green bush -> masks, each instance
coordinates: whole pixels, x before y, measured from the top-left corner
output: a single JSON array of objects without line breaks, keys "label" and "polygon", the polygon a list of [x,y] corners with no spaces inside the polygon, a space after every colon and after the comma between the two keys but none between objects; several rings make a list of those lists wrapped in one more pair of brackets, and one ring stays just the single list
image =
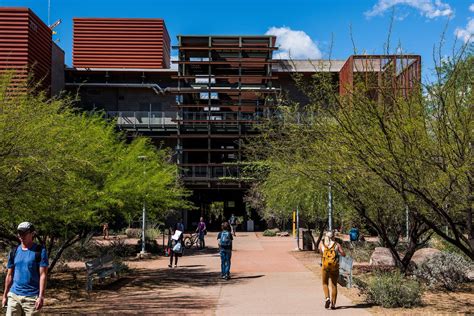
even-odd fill
[{"label": "green bush", "polygon": [[430,288],[440,288],[453,291],[462,283],[468,281],[467,272],[474,270],[474,264],[458,254],[449,252],[441,252],[428,259],[419,267],[414,271],[414,275],[425,282]]},{"label": "green bush", "polygon": [[268,229],[263,232],[263,236],[272,237],[276,236],[276,232],[275,231],[271,229]]},{"label": "green bush", "polygon": [[403,307],[408,308],[421,305],[421,301],[422,289],[420,283],[414,279],[405,278],[400,272],[392,272],[388,273],[381,273],[369,279],[368,281],[361,290],[366,296],[367,303],[372,303],[387,308]]}]

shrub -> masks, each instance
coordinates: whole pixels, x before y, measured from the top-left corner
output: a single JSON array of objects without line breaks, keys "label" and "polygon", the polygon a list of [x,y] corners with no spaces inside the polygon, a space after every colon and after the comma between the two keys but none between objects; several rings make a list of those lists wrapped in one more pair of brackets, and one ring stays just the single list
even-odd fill
[{"label": "shrub", "polygon": [[425,282],[430,288],[442,288],[451,291],[455,290],[462,283],[468,281],[467,274],[470,271],[474,270],[474,264],[465,259],[464,257],[455,253],[447,252],[441,252],[428,259],[419,267],[414,270],[414,275]]},{"label": "shrub", "polygon": [[127,228],[125,231],[126,236],[129,238],[140,238],[141,234],[141,228]]},{"label": "shrub", "polygon": [[263,232],[263,236],[273,237],[277,235],[276,234],[275,230],[269,229],[268,229]]},{"label": "shrub", "polygon": [[386,273],[381,273],[369,279],[368,283],[356,282],[357,285],[362,286],[361,291],[362,293],[366,294],[366,299],[368,303],[372,303],[387,308],[403,307],[408,308],[421,305],[421,300],[422,290],[419,282],[415,279],[404,278],[402,274],[398,272]]}]

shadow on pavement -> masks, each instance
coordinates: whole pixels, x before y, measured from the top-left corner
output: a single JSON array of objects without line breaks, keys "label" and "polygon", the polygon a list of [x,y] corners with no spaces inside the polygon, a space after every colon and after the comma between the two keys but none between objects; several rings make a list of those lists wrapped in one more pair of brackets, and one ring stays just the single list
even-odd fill
[{"label": "shadow on pavement", "polygon": [[344,306],[336,306],[336,309],[356,309],[363,308],[361,309],[369,308],[373,306],[374,306],[374,304],[368,303],[361,303],[357,304]]},{"label": "shadow on pavement", "polygon": [[[180,314],[192,312],[196,314],[205,314],[214,309],[218,300],[218,292],[206,292],[205,288],[224,284],[229,281],[222,280],[219,272],[208,271],[201,265],[191,265],[187,267],[170,268],[154,270],[139,269],[111,283],[94,285],[94,290],[90,292],[85,292],[82,287],[76,290],[70,289],[70,298],[60,297],[57,293],[57,289],[65,290],[59,283],[70,284],[72,280],[66,280],[56,283],[56,289],[51,289],[51,297],[56,300],[54,306],[46,305],[42,311],[45,314],[84,314],[88,315],[112,313],[119,314],[155,314],[159,313],[174,314]],[[231,279],[232,284],[245,282],[245,278],[262,277],[258,275]],[[202,288],[204,291],[196,291],[196,288]]]},{"label": "shadow on pavement", "polygon": [[230,280],[249,279],[252,279],[264,277],[266,275],[253,275],[251,276],[232,276]]}]

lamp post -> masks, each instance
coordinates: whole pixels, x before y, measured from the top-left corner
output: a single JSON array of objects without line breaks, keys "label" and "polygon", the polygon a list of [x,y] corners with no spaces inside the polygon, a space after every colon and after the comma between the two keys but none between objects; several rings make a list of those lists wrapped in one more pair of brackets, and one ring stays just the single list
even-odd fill
[{"label": "lamp post", "polygon": [[[146,254],[145,245],[145,238],[146,218],[146,194],[145,192],[143,200],[142,219],[142,249],[140,253],[141,255],[145,255]],[[138,160],[139,159],[143,161],[143,180],[146,181],[145,177],[146,175],[145,163],[144,162],[147,158],[147,156],[138,156]]]}]

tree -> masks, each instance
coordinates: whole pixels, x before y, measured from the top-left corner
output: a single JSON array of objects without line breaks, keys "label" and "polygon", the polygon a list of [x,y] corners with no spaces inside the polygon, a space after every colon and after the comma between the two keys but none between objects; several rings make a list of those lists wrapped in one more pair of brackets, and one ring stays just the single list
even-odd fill
[{"label": "tree", "polygon": [[[169,162],[169,153],[154,148],[147,139],[139,138],[127,145],[122,134],[117,133],[114,126],[106,121],[98,114],[83,114],[75,112],[69,99],[47,99],[42,93],[36,94],[30,88],[23,92],[9,89],[10,76],[1,77],[0,92],[0,238],[15,242],[15,229],[18,222],[28,220],[36,225],[41,242],[45,244],[52,260],[51,271],[65,249],[86,236],[101,222],[111,220],[120,213],[138,214],[145,197],[152,214],[164,216],[169,209],[190,206],[182,200],[187,193],[176,180],[176,166]],[[139,154],[150,158],[144,162],[138,159]],[[142,176],[145,169],[147,177]]]}]

